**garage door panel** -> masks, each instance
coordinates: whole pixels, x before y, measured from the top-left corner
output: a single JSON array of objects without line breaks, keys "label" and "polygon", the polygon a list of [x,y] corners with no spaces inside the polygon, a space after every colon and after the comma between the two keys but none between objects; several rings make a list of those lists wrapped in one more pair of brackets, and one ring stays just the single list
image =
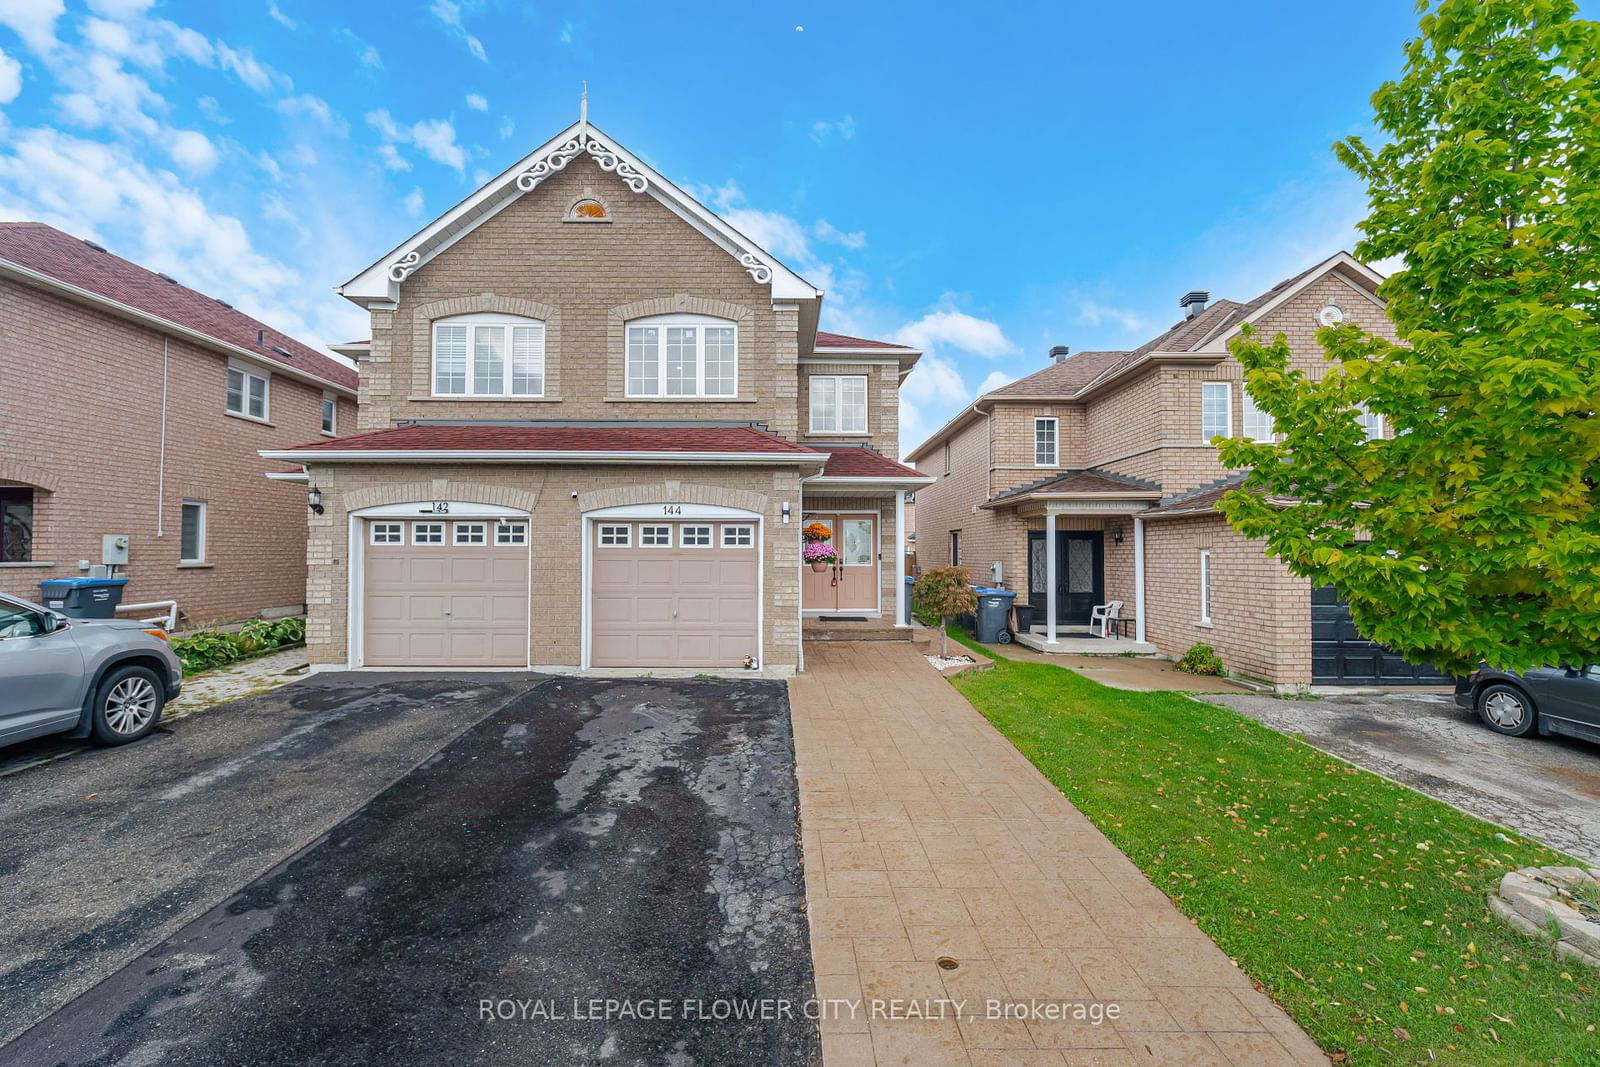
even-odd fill
[{"label": "garage door panel", "polygon": [[690,585],[710,586],[716,583],[717,578],[715,561],[707,559],[685,559],[680,562],[676,579],[679,586]]},{"label": "garage door panel", "polygon": [[452,623],[461,622],[480,623],[487,622],[490,616],[488,598],[482,595],[461,595],[450,597],[450,618]]},{"label": "garage door panel", "polygon": [[640,665],[647,665],[675,663],[677,659],[676,647],[678,640],[677,636],[669,632],[638,633],[635,643],[635,655]]},{"label": "garage door panel", "polygon": [[440,588],[448,585],[450,578],[447,560],[436,554],[445,550],[434,548],[426,554],[409,558],[407,567],[403,571],[403,580],[412,587]]},{"label": "garage door panel", "polygon": [[639,624],[644,626],[669,624],[673,622],[674,597],[644,594],[629,599],[618,598],[625,613],[631,611],[631,617]]},{"label": "garage door panel", "polygon": [[663,586],[674,586],[677,580],[676,561],[658,554],[652,557],[638,560],[635,567],[634,579],[640,585]]},{"label": "garage door panel", "polygon": [[1410,663],[1390,650],[1364,638],[1354,625],[1347,605],[1332,586],[1313,587],[1311,602],[1312,681],[1319,684],[1442,684],[1452,680],[1430,665]]}]

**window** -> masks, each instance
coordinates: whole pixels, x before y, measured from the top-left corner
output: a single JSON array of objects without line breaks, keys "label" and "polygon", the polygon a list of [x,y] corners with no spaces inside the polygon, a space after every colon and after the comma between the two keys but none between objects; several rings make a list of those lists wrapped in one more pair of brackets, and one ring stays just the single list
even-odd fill
[{"label": "window", "polygon": [[180,541],[180,563],[195,563],[204,562],[206,558],[206,503],[201,501],[184,501],[181,506]]},{"label": "window", "polygon": [[810,400],[810,432],[815,433],[835,433],[864,434],[868,431],[867,412],[867,378],[863,376],[813,376],[809,378]]},{"label": "window", "polygon": [[1367,440],[1381,439],[1384,435],[1383,418],[1380,414],[1370,412],[1362,406],[1357,406],[1358,420],[1365,433]]},{"label": "window", "polygon": [[7,600],[0,599],[0,640],[35,637],[44,634],[44,620],[40,613],[24,606]]},{"label": "window", "polygon": [[624,525],[600,525],[599,530],[599,544],[603,547],[631,547],[631,527]]},{"label": "window", "polygon": [[642,525],[640,529],[640,547],[665,547],[670,548],[672,544],[672,527],[664,525]]},{"label": "window", "polygon": [[1258,442],[1271,442],[1275,435],[1275,427],[1272,415],[1260,409],[1253,397],[1246,389],[1242,394],[1243,433],[1246,438]]},{"label": "window", "polygon": [[495,543],[501,546],[518,546],[527,544],[527,524],[520,522],[503,522],[497,523]]},{"label": "window", "polygon": [[264,421],[267,417],[268,405],[268,376],[235,366],[229,368],[226,410],[230,413]]},{"label": "window", "polygon": [[1058,445],[1058,419],[1054,417],[1041,417],[1034,420],[1034,436],[1035,454],[1034,463],[1036,467],[1057,467],[1059,460]]},{"label": "window", "polygon": [[951,447],[947,442],[943,447],[942,453],[943,459],[943,473],[948,476],[952,470],[952,460]]},{"label": "window", "polygon": [[336,423],[337,401],[335,397],[325,394],[322,399],[321,420],[321,429],[324,434],[332,435],[336,433]]},{"label": "window", "polygon": [[700,547],[710,547],[712,543],[712,526],[697,526],[685,525],[680,528],[680,546],[685,548]]},{"label": "window", "polygon": [[370,543],[374,545],[395,544],[402,544],[404,540],[403,524],[397,522],[393,523],[385,523],[373,522],[370,527]]},{"label": "window", "polygon": [[949,535],[949,539],[950,565],[957,566],[961,564],[961,532],[958,530],[952,530]]},{"label": "window", "polygon": [[722,529],[722,547],[727,548],[747,548],[753,546],[753,526],[745,525],[724,525]]},{"label": "window", "polygon": [[482,522],[458,522],[453,524],[453,544],[458,546],[481,545],[487,544],[487,524]]},{"label": "window", "polygon": [[418,522],[412,524],[412,545],[442,545],[445,541],[445,527],[443,523],[435,522]]},{"label": "window", "polygon": [[1231,385],[1226,382],[1205,382],[1202,386],[1202,439],[1207,442],[1218,436],[1226,437],[1231,435]]},{"label": "window", "polygon": [[31,562],[33,558],[33,489],[25,487],[2,487],[0,491],[0,563],[18,563]]},{"label": "window", "polygon": [[737,392],[737,337],[734,323],[684,314],[651,317],[628,325],[626,333],[626,395],[630,397],[678,396],[695,397],[735,396]]},{"label": "window", "polygon": [[1207,625],[1211,624],[1211,604],[1210,569],[1211,553],[1209,549],[1201,549],[1199,555],[1199,591],[1200,623]]},{"label": "window", "polygon": [[433,366],[434,396],[465,395],[511,397],[540,397],[544,396],[545,328],[543,321],[499,314],[472,314],[434,322]]}]

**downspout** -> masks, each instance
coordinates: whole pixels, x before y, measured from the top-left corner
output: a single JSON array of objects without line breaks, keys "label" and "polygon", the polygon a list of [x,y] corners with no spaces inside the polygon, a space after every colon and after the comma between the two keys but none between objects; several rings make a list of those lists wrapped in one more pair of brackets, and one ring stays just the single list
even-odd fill
[{"label": "downspout", "polygon": [[169,339],[163,334],[163,363],[160,424],[158,456],[158,487],[156,507],[157,511],[156,535],[158,539],[164,537],[164,490],[165,456],[167,439],[168,399]]},{"label": "downspout", "polygon": [[1146,640],[1145,584],[1144,519],[1136,515],[1133,519],[1135,567],[1135,640],[1142,643]]},{"label": "downspout", "polygon": [[[803,591],[805,562],[802,553],[797,558],[796,580],[797,654],[797,673],[803,673],[805,669],[804,644],[804,620]],[[798,526],[803,526],[805,486],[807,482],[822,474],[824,465],[815,475],[799,478],[799,498],[796,502],[796,510],[793,516]],[[795,536],[799,536],[798,527]]]}]

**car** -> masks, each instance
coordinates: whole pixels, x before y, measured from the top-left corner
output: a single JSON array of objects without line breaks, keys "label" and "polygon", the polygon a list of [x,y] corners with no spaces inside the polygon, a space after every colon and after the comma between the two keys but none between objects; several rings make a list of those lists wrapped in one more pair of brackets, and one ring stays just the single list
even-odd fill
[{"label": "car", "polygon": [[1475,712],[1490,729],[1511,736],[1558,734],[1600,743],[1600,664],[1581,667],[1544,667],[1518,674],[1484,666],[1456,683],[1455,702],[1462,707]]},{"label": "car", "polygon": [[119,745],[143,738],[156,728],[166,703],[178,695],[182,682],[182,664],[171,648],[165,630],[134,620],[71,618],[24,600],[0,593],[0,746],[58,732],[72,738],[91,738],[100,744]]}]

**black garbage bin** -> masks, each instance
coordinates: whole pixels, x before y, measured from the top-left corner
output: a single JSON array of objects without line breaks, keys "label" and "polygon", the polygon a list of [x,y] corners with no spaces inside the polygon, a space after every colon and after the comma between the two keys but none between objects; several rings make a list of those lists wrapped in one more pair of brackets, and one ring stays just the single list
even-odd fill
[{"label": "black garbage bin", "polygon": [[980,643],[1010,643],[1013,636],[1009,627],[1010,611],[1016,595],[1014,591],[992,588],[979,588],[975,635]]},{"label": "black garbage bin", "polygon": [[1034,609],[1033,605],[1024,603],[1014,604],[1014,611],[1016,616],[1017,632],[1024,633],[1031,632],[1033,623]]},{"label": "black garbage bin", "polygon": [[39,583],[41,599],[45,606],[70,618],[97,619],[112,619],[116,608],[121,602],[126,578],[71,577],[44,580]]}]

